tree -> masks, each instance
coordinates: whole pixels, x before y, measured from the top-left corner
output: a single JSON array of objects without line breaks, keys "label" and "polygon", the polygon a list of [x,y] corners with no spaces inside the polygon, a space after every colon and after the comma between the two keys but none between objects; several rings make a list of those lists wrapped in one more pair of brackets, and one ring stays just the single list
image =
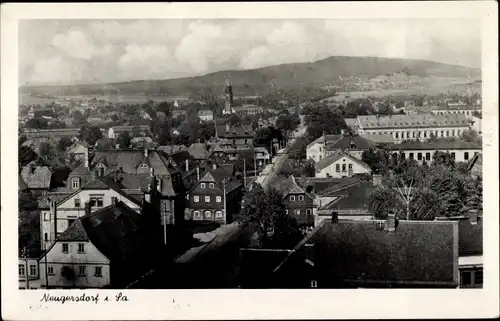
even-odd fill
[{"label": "tree", "polygon": [[111,119],[114,123],[115,122],[119,120],[119,118],[117,114],[112,114]]},{"label": "tree", "polygon": [[131,141],[129,132],[125,131],[126,132],[123,132],[118,136],[117,141],[118,144],[121,149],[125,149],[130,147]]},{"label": "tree", "polygon": [[26,122],[26,126],[27,128],[40,129],[47,129],[48,125],[48,121],[46,119],[42,118],[33,118],[31,119],[30,119]]},{"label": "tree", "polygon": [[61,152],[65,152],[67,148],[71,146],[73,144],[70,138],[66,137],[62,137],[58,142],[58,144],[57,146],[59,151]]},{"label": "tree", "polygon": [[20,146],[18,152],[18,161],[20,166],[24,166],[37,158],[36,154],[30,147],[26,146]]},{"label": "tree", "polygon": [[167,117],[171,115],[171,108],[169,103],[167,102],[162,102],[158,105],[157,110],[164,113]]},{"label": "tree", "polygon": [[236,114],[231,114],[228,120],[230,126],[240,125],[242,122],[241,118]]},{"label": "tree", "polygon": [[391,211],[395,211],[399,201],[396,193],[393,189],[385,188],[377,188],[370,193],[369,200],[369,209],[374,215],[376,219],[387,219],[387,214]]},{"label": "tree", "polygon": [[377,113],[377,114],[382,115],[390,115],[394,114],[394,112],[393,110],[387,102],[379,106]]},{"label": "tree", "polygon": [[390,161],[388,152],[384,150],[377,150],[370,148],[369,150],[362,153],[362,161],[368,165],[369,165],[373,172],[377,174],[384,174],[389,170],[390,166]]},{"label": "tree", "polygon": [[293,143],[288,150],[288,154],[290,158],[295,160],[304,159],[306,158],[306,151],[308,143],[308,139],[305,137],[298,137]]},{"label": "tree", "polygon": [[253,140],[254,146],[260,146],[269,147],[272,140],[272,134],[270,128],[266,127],[263,127],[258,130],[255,134]]},{"label": "tree", "polygon": [[467,142],[473,142],[477,143],[482,144],[482,139],[481,137],[475,130],[471,129],[462,133],[461,137],[460,135],[460,140]]},{"label": "tree", "polygon": [[305,116],[305,122],[308,126],[307,130],[307,134],[309,141],[313,141],[325,133],[328,134],[340,134],[341,130],[348,130],[347,126],[342,116],[339,112],[334,112],[325,106],[320,106],[322,107],[317,108],[313,113]]},{"label": "tree", "polygon": [[26,143],[27,139],[26,135],[20,135],[18,141],[18,146],[21,146],[25,141]]},{"label": "tree", "polygon": [[243,207],[241,212],[236,216],[236,220],[244,225],[250,225],[255,228],[259,239],[260,247],[265,248],[272,244],[272,237],[274,236],[281,241],[280,243],[284,244],[283,236],[288,236],[293,234],[294,226],[294,218],[288,215],[285,207],[283,203],[283,195],[278,191],[272,188],[268,190],[264,190],[260,184],[254,184],[251,189],[245,195],[243,201]]},{"label": "tree", "polygon": [[98,127],[85,125],[81,128],[79,137],[81,140],[85,140],[88,144],[93,146],[97,141],[98,140],[103,137],[101,131]]},{"label": "tree", "polygon": [[42,142],[40,145],[39,154],[44,160],[48,160],[53,158],[55,155],[55,153],[51,144],[47,142]]}]

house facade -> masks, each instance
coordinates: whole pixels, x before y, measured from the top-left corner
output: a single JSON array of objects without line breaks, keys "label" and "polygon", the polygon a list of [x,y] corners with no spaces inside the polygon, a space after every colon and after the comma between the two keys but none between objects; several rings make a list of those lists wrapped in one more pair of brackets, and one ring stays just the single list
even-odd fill
[{"label": "house facade", "polygon": [[444,141],[422,142],[412,142],[397,144],[392,144],[387,147],[391,154],[396,154],[405,159],[413,159],[420,163],[426,162],[430,162],[433,160],[433,156],[436,151],[447,153],[449,153],[456,162],[470,162],[475,155],[481,152],[482,148],[481,144],[469,142],[442,140]]},{"label": "house facade", "polygon": [[417,140],[425,141],[433,136],[438,138],[455,137],[460,137],[460,135],[471,128],[471,124],[465,115],[457,114],[442,115],[422,114],[417,115],[402,115],[380,116],[373,115],[365,116],[358,116],[355,125],[358,134],[368,139],[372,136],[377,135],[387,134],[391,135],[395,143],[401,142],[405,140]]},{"label": "house facade", "polygon": [[371,170],[369,166],[360,160],[347,154],[343,153],[330,155],[318,162],[315,166],[316,173],[316,177],[320,178],[324,178],[328,177],[337,178],[359,174],[370,174]]},{"label": "house facade", "polygon": [[344,153],[348,154],[360,160],[361,160],[363,152],[375,147],[375,144],[369,140],[357,135],[348,134],[343,131],[340,135],[324,135],[308,145],[306,149],[306,157],[315,161],[318,162],[328,156],[333,154]]},{"label": "house facade", "polygon": [[286,179],[276,184],[275,188],[277,188],[283,195],[283,203],[288,214],[296,219],[298,224],[301,226],[310,227],[314,226],[314,214],[315,206],[314,197],[298,184],[294,176],[290,176]]}]

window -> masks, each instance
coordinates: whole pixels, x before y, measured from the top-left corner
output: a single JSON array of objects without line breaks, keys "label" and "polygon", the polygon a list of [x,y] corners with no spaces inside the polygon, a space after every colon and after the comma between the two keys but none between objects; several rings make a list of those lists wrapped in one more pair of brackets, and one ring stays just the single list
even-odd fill
[{"label": "window", "polygon": [[30,276],[35,276],[37,271],[37,269],[36,265],[30,265]]},{"label": "window", "polygon": [[412,137],[415,138],[416,136],[416,132],[412,132]]},{"label": "window", "polygon": [[101,196],[92,196],[94,197],[90,197],[90,205],[92,206],[99,207],[103,207],[103,197]]},{"label": "window", "polygon": [[399,134],[397,131],[395,134],[395,138],[399,138]]},{"label": "window", "polygon": [[68,227],[72,225],[75,220],[76,219],[68,219]]},{"label": "window", "polygon": [[451,152],[451,157],[454,161],[455,159],[455,152]]},{"label": "window", "polygon": [[146,164],[141,164],[137,167],[140,168],[148,168],[150,167]]},{"label": "window", "polygon": [[353,165],[352,164],[348,164],[348,171],[351,172],[353,171]]},{"label": "window", "polygon": [[193,200],[195,203],[199,202],[199,196],[195,196],[194,195]]},{"label": "window", "polygon": [[211,218],[211,213],[212,215],[211,211],[206,211],[204,212],[205,218]]},{"label": "window", "polygon": [[293,195],[290,196],[290,201],[293,202],[295,201],[295,196]]},{"label": "window", "polygon": [[206,203],[210,202],[210,196],[205,196],[205,202],[208,202]]},{"label": "window", "polygon": [[71,182],[73,190],[74,189],[78,189],[80,185],[80,179],[78,178],[72,178]]},{"label": "window", "polygon": [[222,197],[220,196],[216,196],[216,202],[219,203],[222,201]]},{"label": "window", "polygon": [[481,268],[476,271],[475,272],[475,285],[482,285],[483,283],[483,269]]},{"label": "window", "polygon": [[412,161],[414,158],[414,153],[412,152],[409,153],[409,157]]},{"label": "window", "polygon": [[299,195],[298,197],[299,201],[304,201],[304,195]]},{"label": "window", "polygon": [[85,244],[83,243],[79,243],[78,246],[78,253],[85,253]]},{"label": "window", "polygon": [[94,276],[98,277],[102,277],[102,267],[100,266],[96,266],[95,269]]},{"label": "window", "polygon": [[215,217],[218,218],[222,218],[223,216],[222,211],[216,211],[215,213]]},{"label": "window", "polygon": [[310,209],[306,209],[306,213],[307,215],[311,215],[311,210]]},{"label": "window", "polygon": [[472,285],[472,272],[468,271],[463,271],[461,277],[461,283],[462,287],[468,287]]},{"label": "window", "polygon": [[86,266],[79,266],[78,271],[78,275],[81,276],[86,276]]},{"label": "window", "polygon": [[317,288],[317,281],[315,280],[311,280],[311,288]]},{"label": "window", "polygon": [[49,220],[48,217],[49,217],[48,213],[43,213],[43,219],[44,221],[48,221]]},{"label": "window", "polygon": [[64,253],[68,253],[69,251],[69,244],[67,243],[62,243],[62,252]]},{"label": "window", "polygon": [[206,188],[206,184],[204,183],[202,183],[200,184],[202,189],[205,189]]},{"label": "window", "polygon": [[19,275],[25,275],[25,265],[23,264],[19,264]]},{"label": "window", "polygon": [[214,188],[215,187],[214,183],[210,183],[209,186],[209,188]]},{"label": "window", "polygon": [[427,152],[425,158],[428,162],[431,158],[431,153],[429,152]]},{"label": "window", "polygon": [[74,199],[74,207],[76,208],[80,208],[81,204],[81,203],[80,199]]},{"label": "window", "polygon": [[340,172],[340,164],[336,164],[336,172]]},{"label": "window", "polygon": [[417,158],[420,162],[422,159],[422,154],[420,151],[417,155]]},{"label": "window", "polygon": [[193,215],[195,219],[199,219],[200,217],[200,211],[195,211],[194,210]]},{"label": "window", "polygon": [[48,233],[44,233],[44,241],[48,241]]},{"label": "window", "polygon": [[427,138],[427,133],[428,132],[424,131],[424,138]]},{"label": "window", "polygon": [[452,130],[452,136],[455,136],[455,130]]},{"label": "window", "polygon": [[342,164],[342,172],[346,172],[346,164]]},{"label": "window", "polygon": [[464,152],[464,160],[468,160],[469,158],[469,153],[468,152]]},{"label": "window", "polygon": [[449,131],[447,129],[446,133],[446,137],[449,137]]},{"label": "window", "polygon": [[48,275],[52,275],[56,274],[54,272],[54,267],[52,266],[48,266],[47,269],[47,273]]},{"label": "window", "polygon": [[406,156],[404,152],[400,152],[402,153],[400,155],[401,159],[405,159]]},{"label": "window", "polygon": [[440,137],[443,137],[444,135],[444,131],[440,131]]}]

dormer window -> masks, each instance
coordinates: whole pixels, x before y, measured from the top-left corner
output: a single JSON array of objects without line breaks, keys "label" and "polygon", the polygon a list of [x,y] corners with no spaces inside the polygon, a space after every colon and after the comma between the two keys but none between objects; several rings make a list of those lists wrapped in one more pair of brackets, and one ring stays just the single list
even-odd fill
[{"label": "dormer window", "polygon": [[150,167],[146,164],[141,164],[137,167],[140,168],[148,168]]},{"label": "dormer window", "polygon": [[80,178],[72,178],[71,183],[72,188],[74,189],[78,189],[80,186]]}]

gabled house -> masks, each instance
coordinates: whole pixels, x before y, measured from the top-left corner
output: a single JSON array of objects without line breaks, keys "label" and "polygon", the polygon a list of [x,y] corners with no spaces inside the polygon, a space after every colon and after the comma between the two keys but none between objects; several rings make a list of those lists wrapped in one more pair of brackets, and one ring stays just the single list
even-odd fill
[{"label": "gabled house", "polygon": [[334,214],[330,220],[325,220],[313,231],[306,236],[275,269],[277,279],[282,271],[290,268],[289,264],[300,266],[304,264],[309,265],[309,287],[326,288],[456,288],[459,283],[458,271],[459,241],[458,223],[449,221],[398,221],[394,214],[389,214],[387,220],[372,220],[368,221],[340,220]]},{"label": "gabled house", "polygon": [[208,159],[210,154],[211,154],[210,150],[210,146],[206,143],[193,143],[188,147],[188,151],[191,156],[198,161],[202,162],[207,160]]},{"label": "gabled house", "polygon": [[41,284],[43,288],[122,288],[139,278],[155,266],[156,260],[162,248],[162,243],[155,229],[148,225],[145,217],[123,203],[116,202],[95,212],[86,214],[78,218],[67,228],[38,260],[40,268]]},{"label": "gabled house", "polygon": [[216,134],[217,138],[226,139],[231,143],[233,148],[238,146],[242,146],[249,147],[253,146],[253,137],[255,133],[250,129],[243,125],[239,124],[231,126],[227,121],[225,125],[216,125]]},{"label": "gabled house", "polygon": [[335,154],[344,153],[361,160],[363,152],[371,149],[369,148],[375,148],[375,144],[367,139],[357,135],[348,134],[343,132],[339,135],[324,135],[308,145],[306,151],[306,157],[312,159],[316,162],[318,162],[330,155]]},{"label": "gabled house", "polygon": [[233,214],[237,213],[240,208],[240,203],[242,196],[243,183],[239,180],[235,179],[227,170],[220,166],[205,173],[193,186],[186,196],[187,202],[186,211],[189,215],[188,219],[195,220],[203,220],[220,222],[224,224],[231,222]]},{"label": "gabled house", "polygon": [[316,173],[316,177],[329,177],[338,178],[347,176],[351,176],[357,174],[370,174],[371,170],[369,166],[365,163],[358,159],[345,153],[339,153],[330,155],[316,163],[315,167]]},{"label": "gabled house", "polygon": [[37,166],[34,162],[30,162],[27,166],[22,167],[20,177],[22,180],[26,188],[23,190],[28,190],[32,193],[37,195],[41,195],[46,194],[49,190],[51,186],[51,181],[52,173],[48,166]]},{"label": "gabled house", "polygon": [[315,206],[314,201],[314,196],[312,195],[297,183],[295,177],[291,175],[283,181],[276,183],[274,187],[283,194],[283,202],[287,211],[287,213],[295,218],[300,226],[314,226],[314,215],[313,215]]}]

